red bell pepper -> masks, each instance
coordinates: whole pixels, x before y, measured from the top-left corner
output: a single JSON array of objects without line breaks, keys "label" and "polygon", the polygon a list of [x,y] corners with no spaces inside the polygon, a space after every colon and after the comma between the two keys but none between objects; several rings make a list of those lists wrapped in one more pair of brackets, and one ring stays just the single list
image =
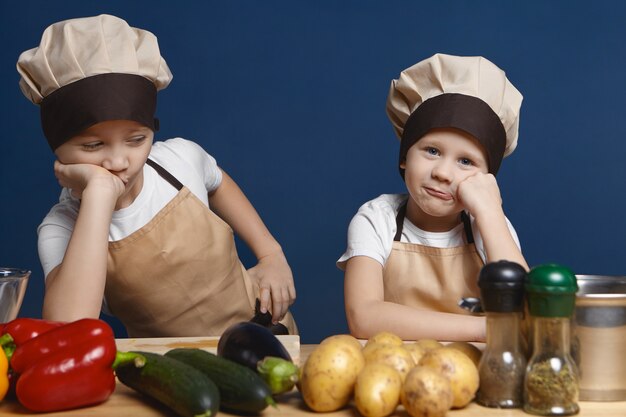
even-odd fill
[{"label": "red bell pepper", "polygon": [[35,337],[48,331],[66,324],[65,322],[44,320],[31,318],[17,318],[5,324],[0,334],[4,335],[0,339],[0,345],[2,340],[8,339],[7,334],[11,337],[14,343],[18,346]]},{"label": "red bell pepper", "polygon": [[105,401],[115,389],[115,380],[113,365],[116,358],[116,346],[113,332],[109,325],[99,319],[82,319],[50,330],[32,339],[17,347],[10,361],[12,369],[19,374],[16,389],[17,398],[22,405],[31,410],[41,412],[58,411],[92,405]]},{"label": "red bell pepper", "polygon": [[86,318],[69,323],[52,330],[50,330],[39,336],[32,339],[18,347],[15,351],[10,362],[12,369],[19,374],[23,372],[36,361],[40,360],[44,356],[52,354],[59,350],[67,352],[71,351],[71,346],[76,346],[85,342],[90,342],[95,345],[95,342],[106,341],[114,344],[114,335],[110,326],[102,320]]},{"label": "red bell pepper", "polygon": [[[66,324],[65,322],[53,321],[31,318],[18,318],[6,323],[0,324],[0,345],[7,359],[9,362],[16,347],[39,335],[48,331]],[[8,370],[9,389],[8,396],[14,397],[16,382],[19,376],[11,369]]]}]

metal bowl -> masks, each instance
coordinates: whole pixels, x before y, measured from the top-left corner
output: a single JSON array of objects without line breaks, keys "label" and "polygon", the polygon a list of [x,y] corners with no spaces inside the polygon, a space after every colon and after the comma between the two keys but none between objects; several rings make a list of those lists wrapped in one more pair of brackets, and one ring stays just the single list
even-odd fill
[{"label": "metal bowl", "polygon": [[12,268],[0,268],[0,323],[5,323],[16,318],[22,303],[31,271],[22,269]]},{"label": "metal bowl", "polygon": [[626,347],[626,276],[576,275],[579,288],[576,299],[573,346],[577,347],[576,358],[579,362],[580,378],[580,399],[591,401],[621,401],[626,400]]}]

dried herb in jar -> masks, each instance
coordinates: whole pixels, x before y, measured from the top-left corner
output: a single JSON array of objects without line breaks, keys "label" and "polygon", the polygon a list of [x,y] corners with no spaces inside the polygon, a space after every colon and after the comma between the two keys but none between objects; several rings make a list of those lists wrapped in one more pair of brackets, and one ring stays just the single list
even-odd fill
[{"label": "dried herb in jar", "polygon": [[525,381],[524,404],[524,411],[528,413],[547,416],[558,415],[571,415],[579,412],[578,399],[578,373],[576,365],[570,353],[571,318],[575,307],[575,295],[577,290],[576,277],[571,269],[558,265],[548,264],[535,267],[529,272],[526,287],[528,293],[529,309],[533,324],[533,353],[528,363]]},{"label": "dried herb in jar", "polygon": [[553,363],[554,359],[550,359],[532,364],[531,368],[527,374],[526,388],[527,398],[527,403],[535,409],[544,410],[549,410],[555,406],[566,408],[570,405],[577,403],[578,391],[578,382],[573,370],[568,366],[557,366],[561,369],[554,369]]}]

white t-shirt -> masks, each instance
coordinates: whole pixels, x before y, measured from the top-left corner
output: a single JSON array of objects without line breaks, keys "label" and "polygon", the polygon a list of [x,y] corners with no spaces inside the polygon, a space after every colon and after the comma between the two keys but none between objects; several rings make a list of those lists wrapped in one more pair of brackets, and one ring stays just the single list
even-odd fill
[{"label": "white t-shirt", "polygon": [[[208,194],[216,189],[222,182],[222,173],[214,158],[204,151],[202,147],[193,142],[180,138],[175,138],[163,142],[159,141],[154,143],[149,157],[168,171],[209,207]],[[109,241],[121,240],[147,224],[178,192],[175,188],[164,179],[150,166],[144,165],[143,171],[144,179],[142,190],[130,206],[114,212],[109,231]],[[38,250],[45,277],[47,277],[50,271],[62,262],[68,244],[78,215],[80,201],[72,196],[67,188],[63,188],[58,203],[51,209],[38,228]]]},{"label": "white t-shirt", "polygon": [[[377,261],[384,266],[391,252],[393,241],[397,230],[396,223],[396,216],[400,206],[407,198],[407,194],[383,194],[361,206],[349,224],[347,249],[337,262],[337,266],[343,270],[348,259],[355,256],[367,256]],[[405,217],[400,241],[410,243],[439,248],[455,247],[467,244],[463,223],[446,232],[428,232],[417,227]],[[476,248],[481,258],[486,262],[486,255],[482,238],[475,224],[475,219],[470,216],[470,220]],[[506,219],[507,224],[512,236],[518,247],[520,247],[519,239],[511,223]]]}]

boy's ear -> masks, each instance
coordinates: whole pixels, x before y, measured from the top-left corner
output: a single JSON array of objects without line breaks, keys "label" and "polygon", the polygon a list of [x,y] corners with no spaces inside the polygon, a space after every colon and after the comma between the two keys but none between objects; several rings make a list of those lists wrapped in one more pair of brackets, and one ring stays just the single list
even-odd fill
[{"label": "boy's ear", "polygon": [[404,161],[400,163],[400,168],[402,169],[406,169],[406,162]]}]

